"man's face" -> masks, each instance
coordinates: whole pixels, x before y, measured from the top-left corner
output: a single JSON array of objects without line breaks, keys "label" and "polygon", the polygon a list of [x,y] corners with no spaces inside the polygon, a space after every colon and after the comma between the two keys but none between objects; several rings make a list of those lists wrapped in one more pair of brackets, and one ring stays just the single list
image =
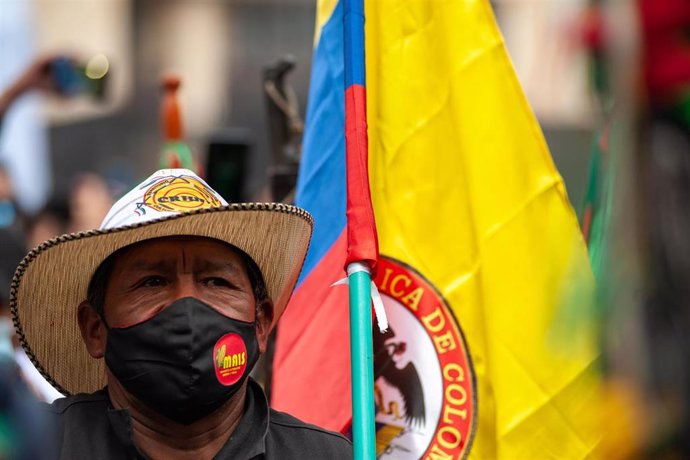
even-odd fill
[{"label": "man's face", "polygon": [[[256,321],[255,331],[260,353],[265,352],[273,318],[273,306],[270,299],[263,299],[258,307],[245,263],[239,253],[226,244],[212,239],[195,237],[171,237],[142,242],[127,249],[117,255],[108,279],[103,306],[103,312],[109,326],[119,328],[138,324],[154,316],[177,300],[187,297],[193,297],[209,305],[225,316],[247,322]],[[107,329],[101,317],[86,300],[79,306],[78,320],[84,342],[90,355],[95,358],[104,357],[107,341]]]},{"label": "man's face", "polygon": [[248,322],[255,321],[256,303],[251,283],[247,274],[245,265],[240,255],[227,245],[210,239],[191,238],[170,238],[148,241],[135,246],[117,256],[107,285],[104,307],[105,317],[111,327],[123,327],[139,323],[155,315],[176,300],[186,297],[194,297],[206,303],[225,316]]}]

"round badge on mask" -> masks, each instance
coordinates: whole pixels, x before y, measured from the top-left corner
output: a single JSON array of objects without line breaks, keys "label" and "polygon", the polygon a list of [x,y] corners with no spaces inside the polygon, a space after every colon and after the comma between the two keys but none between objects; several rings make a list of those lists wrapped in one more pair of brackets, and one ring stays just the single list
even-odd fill
[{"label": "round badge on mask", "polygon": [[215,345],[213,354],[214,358],[214,366],[217,379],[222,385],[227,386],[233,385],[241,379],[245,372],[247,360],[247,352],[245,344],[241,336],[235,333],[228,333],[220,338]]}]

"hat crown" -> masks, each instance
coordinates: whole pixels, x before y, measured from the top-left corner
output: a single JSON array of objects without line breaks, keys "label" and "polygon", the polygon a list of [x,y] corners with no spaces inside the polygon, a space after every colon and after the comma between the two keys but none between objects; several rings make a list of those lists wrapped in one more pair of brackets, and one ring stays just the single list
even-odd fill
[{"label": "hat crown", "polygon": [[202,209],[225,206],[227,202],[201,178],[191,170],[185,169],[161,169],[154,173],[117,201],[112,207],[99,227],[103,230],[142,223],[177,214]]}]

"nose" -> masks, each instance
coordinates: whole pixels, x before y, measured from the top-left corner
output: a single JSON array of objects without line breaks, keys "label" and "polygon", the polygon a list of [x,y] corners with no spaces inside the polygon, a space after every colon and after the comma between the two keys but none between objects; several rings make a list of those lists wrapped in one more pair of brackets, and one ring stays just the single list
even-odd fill
[{"label": "nose", "polygon": [[172,292],[174,298],[170,300],[172,302],[184,298],[188,297],[192,297],[199,298],[200,296],[199,288],[195,282],[194,277],[191,273],[185,273],[181,274],[178,274],[177,279],[175,284],[175,288]]}]

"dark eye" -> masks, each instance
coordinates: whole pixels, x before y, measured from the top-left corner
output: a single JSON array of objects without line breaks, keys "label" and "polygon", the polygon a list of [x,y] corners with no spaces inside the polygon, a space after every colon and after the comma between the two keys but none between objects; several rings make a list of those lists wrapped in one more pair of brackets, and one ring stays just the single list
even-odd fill
[{"label": "dark eye", "polygon": [[205,282],[208,286],[215,287],[232,288],[233,286],[230,282],[225,279],[217,277],[213,277],[205,280]]},{"label": "dark eye", "polygon": [[149,276],[143,279],[138,285],[138,287],[157,287],[165,285],[166,281],[162,276],[153,275],[155,276]]}]

